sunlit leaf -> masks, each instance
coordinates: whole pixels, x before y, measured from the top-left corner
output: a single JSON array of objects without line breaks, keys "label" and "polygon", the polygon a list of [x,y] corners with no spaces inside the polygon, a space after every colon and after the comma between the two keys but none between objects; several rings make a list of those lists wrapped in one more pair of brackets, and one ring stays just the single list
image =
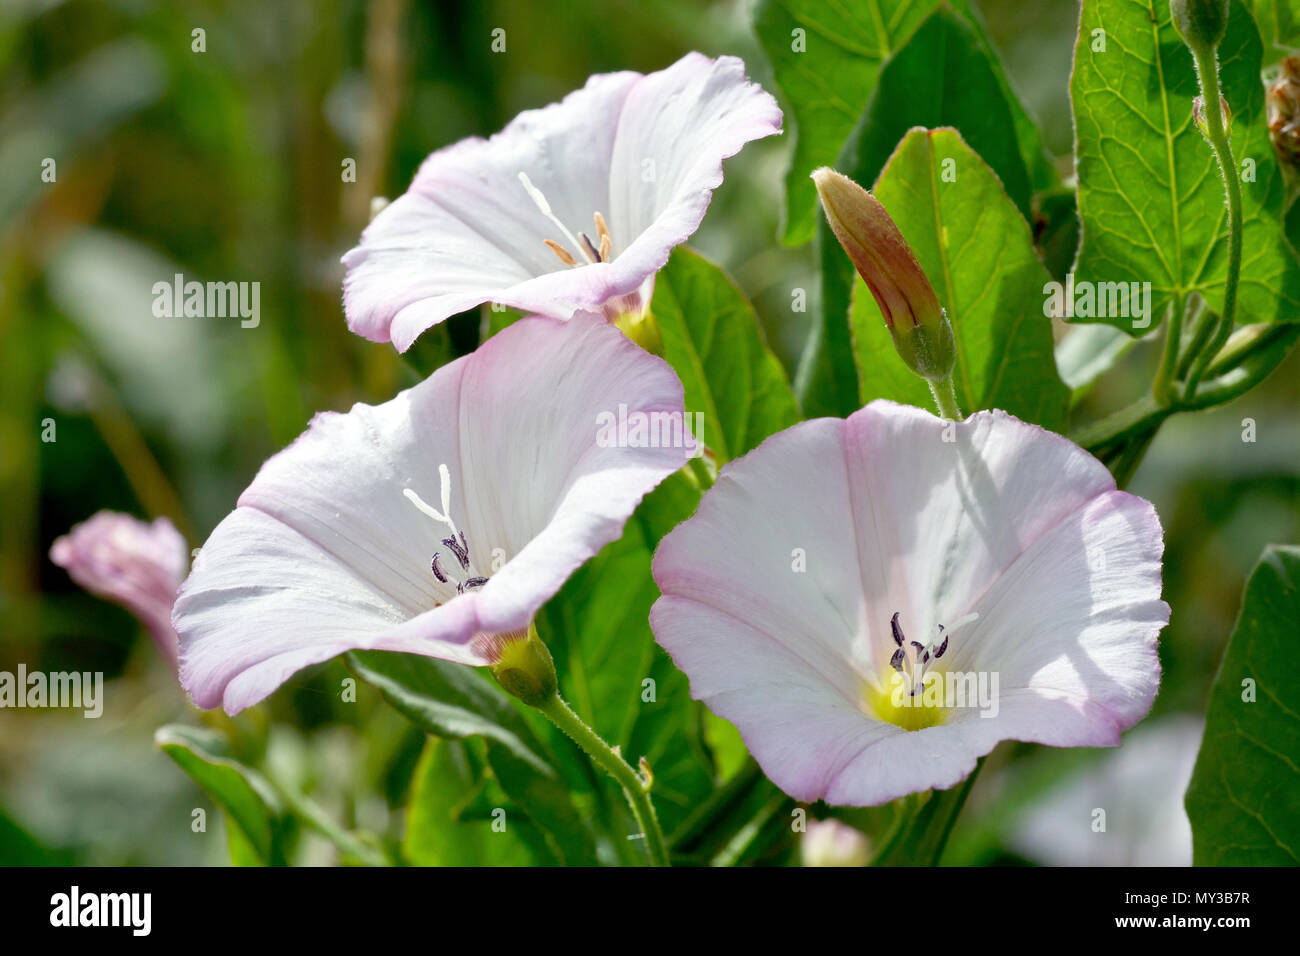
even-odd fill
[{"label": "sunlit leaf", "polygon": [[[1227,267],[1227,216],[1224,187],[1211,149],[1193,122],[1192,103],[1198,89],[1192,56],[1174,29],[1167,0],[1084,0],[1071,89],[1076,129],[1081,245],[1075,269],[1077,283],[1151,283],[1150,316],[1113,314],[1076,320],[1106,322],[1135,335],[1147,334],[1162,322],[1167,307],[1200,292],[1215,312],[1222,311]],[[1280,226],[1285,189],[1265,124],[1259,31],[1241,3],[1233,3],[1227,33],[1218,50],[1223,91],[1232,112],[1231,141],[1243,192],[1244,250],[1237,319],[1244,322],[1300,319],[1300,268]]]}]

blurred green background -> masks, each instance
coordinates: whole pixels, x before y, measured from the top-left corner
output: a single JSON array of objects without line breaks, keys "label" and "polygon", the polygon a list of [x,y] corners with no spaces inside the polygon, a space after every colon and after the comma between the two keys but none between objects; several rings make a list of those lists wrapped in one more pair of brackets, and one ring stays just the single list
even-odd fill
[{"label": "blurred green background", "polygon": [[[225,863],[228,857],[210,801],[152,745],[153,729],[169,720],[196,721],[193,711],[131,616],[80,591],[46,556],[54,538],[101,508],[172,518],[195,547],[228,510],[264,459],[294,438],[316,410],[387,399],[416,375],[392,349],[350,335],[341,316],[339,256],[358,239],[374,197],[399,195],[426,153],[468,135],[493,133],[520,110],[552,102],[597,71],[661,69],[689,50],[742,55],[752,76],[773,88],[749,26],[749,4],[738,2],[320,0],[270,3],[142,0],[4,0],[0,23],[0,669],[103,671],[108,679],[105,716],[89,721],[66,711],[0,710],[0,862]],[[1155,502],[1166,530],[1166,597],[1175,610],[1161,645],[1165,680],[1147,731],[1191,741],[1248,572],[1266,543],[1300,541],[1300,362],[1294,354],[1264,387],[1213,414],[1167,423],[1129,489]],[[349,825],[392,832],[422,738],[388,710],[338,704],[338,663],[304,674],[235,728],[267,749],[267,760]],[[774,350],[793,372],[813,313],[791,313],[791,289],[814,286],[810,252],[776,242],[788,138],[755,143],[727,164],[727,178],[692,245],[725,266],[756,303]],[[1137,796],[1152,789],[1102,753],[1003,745],[980,781],[949,852],[953,862],[1067,862],[1044,803],[1081,768],[1095,780],[1119,773]],[[1078,5],[1068,0],[983,0],[978,4],[1020,93],[1068,173],[1071,129],[1067,84]],[[150,287],[180,271],[187,279],[261,282],[261,324],[245,329],[237,319],[154,319]],[[1150,382],[1157,342],[1135,349],[1080,411],[1083,420],[1126,404]],[[417,345],[414,365],[474,348],[480,332],[477,314],[458,318]],[[299,861],[330,862],[333,850],[303,835]],[[190,830],[194,807],[209,808],[208,833]],[[1256,421],[1257,442],[1241,442],[1244,418]],[[506,52],[491,52],[493,29],[506,30]],[[56,160],[56,182],[40,178],[45,158]],[[356,183],[341,176],[347,158],[356,160]],[[203,53],[193,51],[193,30],[205,30]],[[45,421],[54,421],[56,441],[41,441]],[[1177,748],[1151,744],[1156,762]]]}]

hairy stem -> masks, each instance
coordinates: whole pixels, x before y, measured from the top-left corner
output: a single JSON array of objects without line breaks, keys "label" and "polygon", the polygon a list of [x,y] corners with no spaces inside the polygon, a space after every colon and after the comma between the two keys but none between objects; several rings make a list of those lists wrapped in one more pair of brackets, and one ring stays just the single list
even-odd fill
[{"label": "hairy stem", "polygon": [[651,866],[669,866],[669,859],[666,842],[649,795],[649,784],[612,748],[579,717],[559,695],[555,695],[536,708],[572,739],[599,766],[612,776],[623,789],[645,842]]},{"label": "hairy stem", "polygon": [[1224,126],[1220,104],[1221,96],[1217,58],[1213,51],[1202,50],[1194,53],[1201,86],[1207,135],[1219,165],[1227,196],[1229,252],[1223,307],[1218,326],[1208,348],[1192,363],[1184,390],[1184,399],[1190,401],[1195,398],[1198,386],[1214,356],[1222,349],[1231,334],[1235,320],[1238,287],[1242,258],[1243,230],[1241,189],[1228,133]]},{"label": "hairy stem", "polygon": [[952,378],[952,376],[937,382],[927,380],[940,417],[954,421],[960,421],[964,418],[959,407]]}]

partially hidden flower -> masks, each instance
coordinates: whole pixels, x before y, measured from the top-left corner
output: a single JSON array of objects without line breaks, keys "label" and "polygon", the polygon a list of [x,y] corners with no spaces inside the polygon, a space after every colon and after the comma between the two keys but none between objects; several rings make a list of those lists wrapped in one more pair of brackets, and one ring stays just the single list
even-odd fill
[{"label": "partially hidden flower", "polygon": [[130,611],[147,629],[159,652],[174,670],[177,663],[177,637],[170,620],[174,601],[189,564],[189,548],[182,535],[167,518],[157,518],[150,524],[125,514],[104,510],[79,524],[53,542],[50,552],[51,562],[65,569],[76,583],[90,593],[118,604]]},{"label": "partially hidden flower", "polygon": [[1278,69],[1278,74],[1268,88],[1266,98],[1268,127],[1271,140],[1287,174],[1293,178],[1300,169],[1300,56],[1289,56],[1282,59]]},{"label": "partially hidden flower", "polygon": [[352,331],[405,351],[423,331],[457,313],[488,301],[566,320],[578,311],[602,312],[613,320],[648,304],[654,274],[666,263],[670,250],[695,232],[723,175],[721,163],[751,141],[781,132],[781,113],[773,97],[746,79],[742,61],[733,57],[711,59],[692,52],[664,71],[646,75],[630,72],[597,75],[558,104],[522,113],[490,139],[470,138],[433,153],[424,162],[407,192],[382,210],[364,232],[359,245],[343,256],[345,312]]},{"label": "partially hidden flower", "polygon": [[298,670],[351,649],[403,651],[481,667],[497,664],[511,646],[526,641],[533,616],[573,571],[619,534],[643,495],[687,460],[691,447],[625,447],[599,439],[601,418],[617,412],[683,421],[683,387],[667,364],[636,346],[601,318],[583,315],[567,322],[541,317],[524,318],[387,403],[319,414],[294,444],[270,459],[202,548],[176,604],[173,621],[181,639],[180,681],[201,708],[222,705],[231,714],[260,701]]},{"label": "partially hidden flower", "polygon": [[800,856],[803,867],[865,867],[870,859],[871,845],[865,834],[853,827],[836,819],[810,820],[800,843]]},{"label": "partially hidden flower", "polygon": [[735,725],[766,774],[793,798],[842,805],[877,805],[912,792],[954,786],[1002,739],[1061,746],[1111,746],[1149,710],[1160,676],[1155,642],[1170,613],[1161,596],[1162,531],[1150,503],[1118,490],[1106,468],[1071,442],[998,411],[980,411],[962,423],[946,422],[918,409],[877,400],[846,419],[819,419],[795,425],[725,467],[694,515],[663,539],[652,572],[663,594],[651,611],[655,637],[690,679],[692,695]]},{"label": "partially hidden flower", "polygon": [[[1123,747],[1099,755],[1060,778],[1002,825],[1002,838],[1009,848],[1037,863],[1052,866],[1191,866],[1193,859],[1192,829],[1183,803],[1204,734],[1205,720],[1198,716],[1176,714],[1148,720],[1125,736]],[[1042,770],[1031,761],[1021,768],[1019,760],[1005,772],[1004,788],[1023,786],[1030,774]],[[1104,810],[1104,828],[1098,827],[1098,810]]]},{"label": "partially hidden flower", "polygon": [[957,357],[953,329],[929,280],[900,230],[882,205],[873,195],[849,178],[825,166],[811,174],[831,230],[874,296],[899,355],[913,372],[933,383],[949,377]]}]

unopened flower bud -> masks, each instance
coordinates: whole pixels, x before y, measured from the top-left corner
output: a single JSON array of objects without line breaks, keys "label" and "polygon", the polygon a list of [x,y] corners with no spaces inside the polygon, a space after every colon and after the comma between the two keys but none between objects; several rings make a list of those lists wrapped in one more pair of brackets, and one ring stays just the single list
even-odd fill
[{"label": "unopened flower bud", "polygon": [[[1196,96],[1193,102],[1193,117],[1196,125],[1203,135],[1208,139],[1210,135],[1205,113],[1204,97]],[[1223,129],[1228,130],[1231,124],[1232,112],[1226,99],[1220,95],[1220,112]]]},{"label": "unopened flower bud", "polygon": [[530,706],[541,707],[557,694],[558,681],[552,655],[537,633],[534,625],[530,625],[526,633],[495,636],[491,642],[496,661],[490,668],[492,674],[503,689]]},{"label": "unopened flower bud", "polygon": [[836,237],[875,298],[901,358],[917,375],[935,382],[948,378],[954,365],[956,354],[953,330],[933,288],[907,242],[881,203],[866,190],[841,174],[823,166],[812,174],[825,214]]},{"label": "unopened flower bud", "polygon": [[1210,53],[1215,50],[1225,35],[1229,13],[1229,0],[1171,0],[1170,5],[1174,26],[1188,47],[1196,54]]}]

